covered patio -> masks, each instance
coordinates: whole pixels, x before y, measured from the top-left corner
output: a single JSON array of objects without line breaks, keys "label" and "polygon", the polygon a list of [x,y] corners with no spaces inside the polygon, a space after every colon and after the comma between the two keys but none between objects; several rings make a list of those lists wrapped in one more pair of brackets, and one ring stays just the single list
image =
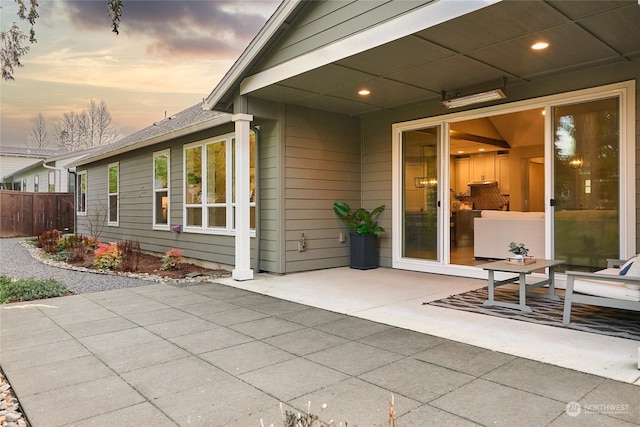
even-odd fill
[{"label": "covered patio", "polygon": [[639,346],[637,341],[567,329],[431,306],[422,304],[486,286],[485,280],[382,268],[363,271],[345,267],[332,269],[281,275],[257,274],[253,281],[241,282],[230,279],[218,280],[227,285],[360,318],[387,324],[525,358],[633,384],[640,385],[640,372],[638,368]]}]

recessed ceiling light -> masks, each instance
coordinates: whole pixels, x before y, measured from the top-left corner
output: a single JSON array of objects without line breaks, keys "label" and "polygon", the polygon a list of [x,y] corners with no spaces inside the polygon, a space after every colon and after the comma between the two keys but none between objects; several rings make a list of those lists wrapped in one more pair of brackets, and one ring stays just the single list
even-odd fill
[{"label": "recessed ceiling light", "polygon": [[486,150],[484,148],[480,148],[478,151],[482,152]]},{"label": "recessed ceiling light", "polygon": [[535,43],[531,46],[531,49],[536,50],[541,50],[545,49],[549,47],[549,43],[540,41]]},{"label": "recessed ceiling light", "polygon": [[465,153],[464,152],[464,150],[460,150],[456,153],[461,154]]},{"label": "recessed ceiling light", "polygon": [[370,94],[371,93],[370,90],[366,89],[362,89],[358,91],[358,94],[362,96],[366,96]]}]

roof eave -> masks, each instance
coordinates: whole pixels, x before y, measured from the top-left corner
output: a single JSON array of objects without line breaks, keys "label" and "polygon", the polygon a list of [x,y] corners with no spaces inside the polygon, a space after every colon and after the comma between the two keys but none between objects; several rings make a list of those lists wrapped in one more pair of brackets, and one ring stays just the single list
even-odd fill
[{"label": "roof eave", "polygon": [[151,146],[174,139],[208,129],[217,126],[232,122],[231,116],[225,115],[221,115],[214,118],[188,127],[164,134],[126,146],[94,156],[82,158],[68,165],[69,168],[76,167],[84,165],[109,158],[117,155],[126,153],[134,150]]},{"label": "roof eave", "polygon": [[204,101],[203,109],[229,112],[228,106],[221,107],[217,104],[238,86],[241,80],[249,67],[269,43],[278,33],[287,20],[303,2],[303,0],[284,0],[245,50]]}]

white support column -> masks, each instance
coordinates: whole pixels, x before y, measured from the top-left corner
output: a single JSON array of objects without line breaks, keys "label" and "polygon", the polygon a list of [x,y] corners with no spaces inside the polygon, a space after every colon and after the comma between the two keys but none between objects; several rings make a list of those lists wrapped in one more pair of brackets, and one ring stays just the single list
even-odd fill
[{"label": "white support column", "polygon": [[253,116],[248,114],[235,114],[232,118],[235,124],[235,217],[235,267],[232,273],[232,278],[240,281],[253,279],[253,271],[250,267],[250,259],[251,255],[250,250],[250,123],[253,119]]}]

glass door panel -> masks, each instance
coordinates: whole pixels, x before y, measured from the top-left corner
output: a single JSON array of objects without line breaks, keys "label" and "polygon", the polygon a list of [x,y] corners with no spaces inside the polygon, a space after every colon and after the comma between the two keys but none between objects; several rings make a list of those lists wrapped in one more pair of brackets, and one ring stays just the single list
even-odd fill
[{"label": "glass door panel", "polygon": [[553,108],[554,156],[554,197],[555,201],[554,216],[554,258],[566,260],[565,269],[597,270],[606,267],[607,258],[618,258],[620,227],[619,215],[620,161],[619,157],[620,141],[619,101],[617,97]]},{"label": "glass door panel", "polygon": [[438,229],[438,202],[439,186],[438,179],[440,126],[402,132],[402,153],[403,183],[402,187],[403,213],[403,237],[402,256],[426,260],[439,260]]}]

